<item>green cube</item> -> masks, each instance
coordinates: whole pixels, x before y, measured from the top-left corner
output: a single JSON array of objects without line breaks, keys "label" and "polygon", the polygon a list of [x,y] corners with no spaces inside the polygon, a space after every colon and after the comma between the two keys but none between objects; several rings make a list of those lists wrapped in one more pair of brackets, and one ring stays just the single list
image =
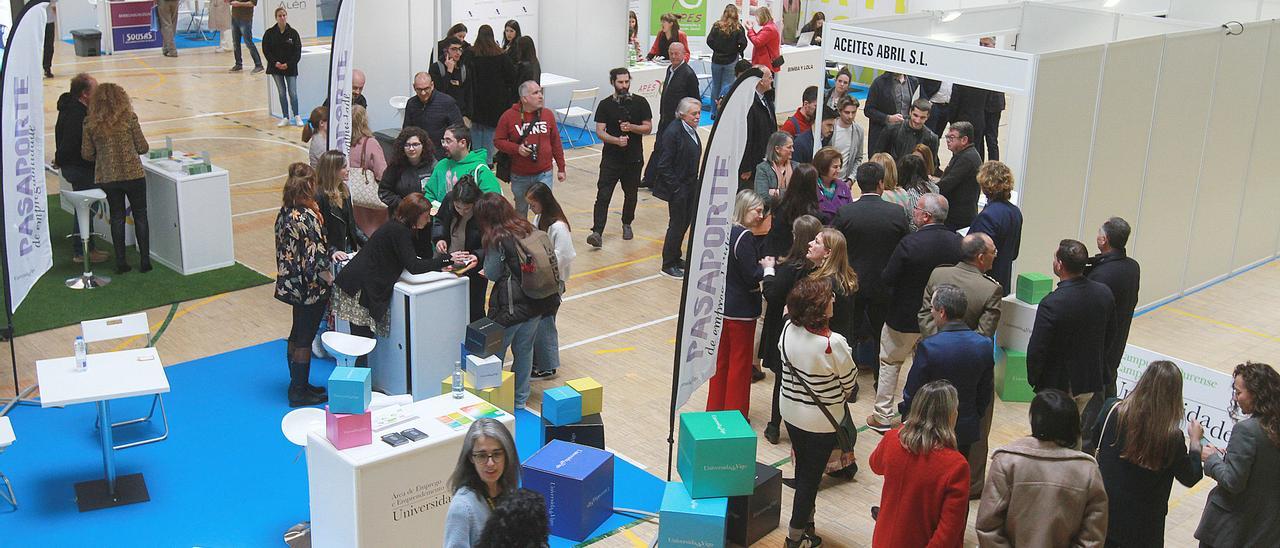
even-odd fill
[{"label": "green cube", "polygon": [[719,411],[715,412],[691,412],[681,414],[677,468],[690,497],[696,499],[716,497],[744,496],[752,494],[755,486],[756,435],[739,411]]},{"label": "green cube", "polygon": [[1030,402],[1036,396],[1028,381],[1027,364],[1027,356],[1025,352],[1011,350],[1001,347],[998,351],[994,372],[996,392],[1003,402]]},{"label": "green cube", "polygon": [[1016,295],[1017,299],[1029,304],[1038,304],[1049,293],[1053,290],[1053,277],[1041,273],[1035,272],[1019,273],[1016,283]]}]

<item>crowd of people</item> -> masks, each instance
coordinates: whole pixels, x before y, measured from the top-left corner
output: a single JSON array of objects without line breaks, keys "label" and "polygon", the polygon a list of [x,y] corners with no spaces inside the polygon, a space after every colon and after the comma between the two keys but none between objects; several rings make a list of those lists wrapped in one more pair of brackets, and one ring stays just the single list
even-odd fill
[{"label": "crowd of people", "polygon": [[[988,447],[994,404],[993,339],[1020,246],[1022,214],[1011,198],[1015,181],[996,144],[1003,94],[888,72],[874,80],[864,104],[851,95],[852,73],[840,69],[829,91],[810,86],[780,125],[773,93],[782,35],[767,8],[755,8],[745,29],[733,4],[711,28],[713,114],[736,76],[752,70],[756,80],[729,234],[723,324],[706,410],[737,410],[749,418],[752,384],[774,373],[765,441],[792,445],[794,498],[785,546],[821,546],[814,517],[821,477],[853,478],[858,471],[855,421],[884,436],[866,461],[884,481],[872,542],[873,546],[962,545],[971,500],[980,500],[975,531],[983,546],[1161,546],[1172,480],[1191,487],[1205,474],[1217,480],[1196,534],[1202,546],[1260,545],[1280,535],[1274,489],[1280,482],[1280,375],[1269,364],[1245,363],[1235,368],[1232,412],[1242,414],[1225,449],[1208,444],[1201,425],[1191,421],[1182,435],[1182,374],[1172,362],[1153,362],[1122,400],[1115,383],[1138,298],[1140,267],[1125,251],[1131,228],[1123,218],[1109,218],[1098,230],[1095,255],[1080,241],[1063,239],[1051,259],[1058,286],[1039,303],[1027,350],[1027,379],[1036,393],[1029,412],[1030,435],[991,452]],[[362,71],[354,71],[350,155],[328,148],[328,104],[314,107],[302,135],[310,145],[309,162],[289,165],[276,224],[277,297],[293,309],[286,354],[289,406],[323,404],[326,389],[308,383],[311,355],[325,319],[348,321],[354,335],[387,335],[392,289],[402,272],[453,271],[470,279],[468,322],[487,317],[505,327],[501,357],[512,352],[516,409],[525,408],[533,380],[553,378],[559,366],[556,315],[575,255],[570,223],[553,190],[567,175],[557,120],[544,105],[535,43],[509,20],[499,42],[493,28],[481,25],[470,43],[465,25],[451,27],[428,70],[415,74],[400,133],[386,151],[369,129]],[[588,246],[603,247],[610,203],[619,182],[623,191],[621,239],[631,240],[640,187],[669,205],[660,273],[685,278],[684,243],[694,211],[702,153],[702,98],[678,17],[665,15],[649,56],[669,59],[658,110],[657,135],[646,165],[642,138],[655,128],[651,104],[630,92],[631,74],[625,67],[609,71],[612,92],[594,112],[602,153]],[[144,273],[150,270],[145,188],[140,159],[148,146],[123,88],[80,74],[58,101],[55,165],[75,190],[100,186],[108,195],[117,273],[131,270],[124,253],[125,199],[129,200]],[[545,505],[537,494],[519,489],[519,462],[510,431],[487,418],[472,424],[450,484],[453,491],[445,539],[446,546],[510,546],[546,537]],[[262,42],[268,71],[276,80],[284,121],[301,124],[295,89],[300,42],[280,7]],[[264,69],[250,35],[253,0],[229,1],[238,70],[243,37],[259,71]],[[860,422],[849,415],[862,371],[872,374],[873,413]],[[801,31],[820,43],[823,18],[818,13]],[[81,260],[104,261],[109,255],[93,250]],[[941,143],[951,154],[945,169],[939,164]],[[855,119],[863,107],[867,130]]]}]

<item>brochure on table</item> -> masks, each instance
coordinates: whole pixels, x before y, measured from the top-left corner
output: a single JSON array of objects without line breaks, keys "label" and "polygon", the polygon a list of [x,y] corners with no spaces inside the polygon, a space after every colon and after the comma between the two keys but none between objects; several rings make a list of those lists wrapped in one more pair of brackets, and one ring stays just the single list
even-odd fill
[{"label": "brochure on table", "polygon": [[[312,524],[312,545],[316,547],[395,546],[438,545],[443,537],[445,518],[452,495],[447,482],[462,446],[465,433],[474,421],[481,418],[494,418],[515,432],[515,420],[512,415],[469,393],[458,400],[448,393],[400,407],[380,409],[373,413],[373,444],[338,451],[326,438],[324,432],[310,432],[306,449]],[[380,439],[384,435],[401,432],[414,427],[428,437],[393,447]]]}]

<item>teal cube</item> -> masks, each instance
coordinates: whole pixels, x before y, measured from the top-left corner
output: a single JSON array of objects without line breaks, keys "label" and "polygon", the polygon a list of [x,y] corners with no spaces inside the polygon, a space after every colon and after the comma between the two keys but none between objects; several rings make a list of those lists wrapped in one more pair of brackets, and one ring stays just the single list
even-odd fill
[{"label": "teal cube", "polygon": [[994,369],[995,390],[1003,402],[1029,402],[1034,399],[1035,393],[1028,381],[1027,362],[1027,353],[1005,348],[999,348]]},{"label": "teal cube", "polygon": [[717,411],[713,412],[691,412],[681,414],[677,467],[682,480],[691,497],[696,499],[750,495],[754,489],[757,437],[739,411]]},{"label": "teal cube", "polygon": [[553,425],[560,426],[578,423],[582,418],[582,399],[580,394],[572,388],[565,386],[544,390],[541,411],[543,419]]},{"label": "teal cube", "polygon": [[1037,304],[1049,293],[1053,290],[1053,278],[1045,274],[1036,272],[1020,273],[1016,281],[1016,295],[1017,299],[1029,304]]},{"label": "teal cube", "polygon": [[370,368],[350,367],[336,367],[329,378],[327,391],[329,411],[335,414],[361,414],[367,412],[371,399],[371,372]]},{"label": "teal cube", "polygon": [[666,485],[660,509],[658,546],[694,546],[710,548],[720,548],[725,546],[725,528],[728,499],[723,497],[697,499],[691,498],[685,486],[677,482],[670,482]]}]

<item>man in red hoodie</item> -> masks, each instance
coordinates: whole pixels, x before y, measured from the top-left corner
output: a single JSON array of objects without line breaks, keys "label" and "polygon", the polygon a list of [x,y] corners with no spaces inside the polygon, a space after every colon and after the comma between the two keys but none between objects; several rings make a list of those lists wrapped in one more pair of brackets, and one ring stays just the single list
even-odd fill
[{"label": "man in red hoodie", "polygon": [[[524,196],[534,184],[540,182],[551,188],[555,181],[564,181],[567,176],[562,146],[553,113],[545,108],[542,87],[534,81],[526,81],[519,86],[520,100],[500,116],[494,137],[494,146],[511,157],[511,190],[514,195],[516,211],[522,216],[526,216],[529,208]],[[551,171],[553,158],[558,169],[554,179]]]}]

